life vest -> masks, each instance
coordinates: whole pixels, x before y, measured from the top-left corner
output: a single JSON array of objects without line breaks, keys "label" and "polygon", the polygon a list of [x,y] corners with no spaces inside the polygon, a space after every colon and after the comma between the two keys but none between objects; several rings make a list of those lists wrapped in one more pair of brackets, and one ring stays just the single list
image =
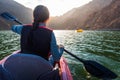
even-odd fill
[{"label": "life vest", "polygon": [[48,60],[48,56],[50,51],[50,46],[51,40],[52,30],[49,29],[41,26],[32,32],[32,40],[33,42],[31,46],[31,42],[29,45],[28,43],[28,39],[29,41],[28,36],[30,35],[32,27],[31,25],[26,25],[22,28],[21,37],[21,53],[35,54],[40,56],[46,59],[47,60]]}]

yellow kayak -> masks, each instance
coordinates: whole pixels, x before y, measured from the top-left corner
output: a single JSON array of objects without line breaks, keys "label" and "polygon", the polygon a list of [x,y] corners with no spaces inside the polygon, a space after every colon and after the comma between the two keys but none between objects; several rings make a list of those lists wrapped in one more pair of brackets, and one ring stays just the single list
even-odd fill
[{"label": "yellow kayak", "polygon": [[76,32],[83,32],[83,29],[77,29]]}]

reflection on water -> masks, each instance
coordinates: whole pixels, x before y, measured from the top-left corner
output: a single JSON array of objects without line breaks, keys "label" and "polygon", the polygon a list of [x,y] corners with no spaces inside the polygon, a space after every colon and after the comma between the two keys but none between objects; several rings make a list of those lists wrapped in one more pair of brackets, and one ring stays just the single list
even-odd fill
[{"label": "reflection on water", "polygon": [[[116,73],[120,76],[120,32],[118,31],[86,31],[78,33],[74,31],[70,30],[66,31],[67,30],[62,31],[58,30],[56,30],[54,31],[57,39],[58,44],[63,44],[65,48],[69,51],[73,53],[79,57],[85,59],[94,60],[100,63],[106,67],[110,69]],[[16,50],[20,49],[19,44],[20,40],[19,35],[16,34],[11,32],[12,31],[0,31],[0,54],[1,58],[11,53]],[[87,80],[87,76],[82,64],[74,58],[70,56],[64,52],[64,55],[62,56],[65,56],[67,60],[71,70],[72,74],[74,78],[74,80]],[[98,79],[93,77],[92,76],[90,80],[100,80]],[[120,80],[120,77],[118,77],[118,78],[114,80]]]},{"label": "reflection on water", "polygon": [[14,33],[13,33],[10,31],[0,31],[0,59],[1,59],[5,56],[12,53],[14,51],[19,49],[19,36]]}]

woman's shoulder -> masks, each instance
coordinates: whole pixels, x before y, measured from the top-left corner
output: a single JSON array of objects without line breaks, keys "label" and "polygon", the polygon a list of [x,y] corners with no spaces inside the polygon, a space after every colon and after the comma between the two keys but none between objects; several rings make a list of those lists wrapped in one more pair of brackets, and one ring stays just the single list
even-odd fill
[{"label": "woman's shoulder", "polygon": [[45,26],[39,26],[40,30],[42,28],[50,31],[54,31],[50,28]]},{"label": "woman's shoulder", "polygon": [[25,24],[22,26],[27,27],[32,27],[32,24]]}]

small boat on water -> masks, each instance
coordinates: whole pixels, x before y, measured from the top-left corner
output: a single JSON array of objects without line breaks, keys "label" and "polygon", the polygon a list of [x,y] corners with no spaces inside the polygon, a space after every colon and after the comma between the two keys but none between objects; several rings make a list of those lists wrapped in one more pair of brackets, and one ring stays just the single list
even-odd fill
[{"label": "small boat on water", "polygon": [[76,32],[83,32],[83,29],[77,29]]},{"label": "small boat on water", "polygon": [[[61,57],[60,61],[59,62],[57,67],[58,69],[53,68],[49,62],[39,56],[34,55],[30,54],[22,54],[20,53],[18,54],[19,51],[14,51],[16,52],[12,52],[14,53],[10,55],[1,60],[0,61],[0,74],[2,74],[2,78],[0,75],[0,80],[14,80],[12,79],[17,80],[53,80],[51,79],[49,79],[53,76],[57,75],[57,72],[58,71],[60,72],[58,72],[60,79],[56,79],[59,77],[57,76],[55,76],[57,77],[53,79],[55,80],[73,80],[71,73],[66,60],[64,57]],[[52,74],[53,72],[53,75],[50,74]],[[50,78],[49,76],[50,75]]]}]

